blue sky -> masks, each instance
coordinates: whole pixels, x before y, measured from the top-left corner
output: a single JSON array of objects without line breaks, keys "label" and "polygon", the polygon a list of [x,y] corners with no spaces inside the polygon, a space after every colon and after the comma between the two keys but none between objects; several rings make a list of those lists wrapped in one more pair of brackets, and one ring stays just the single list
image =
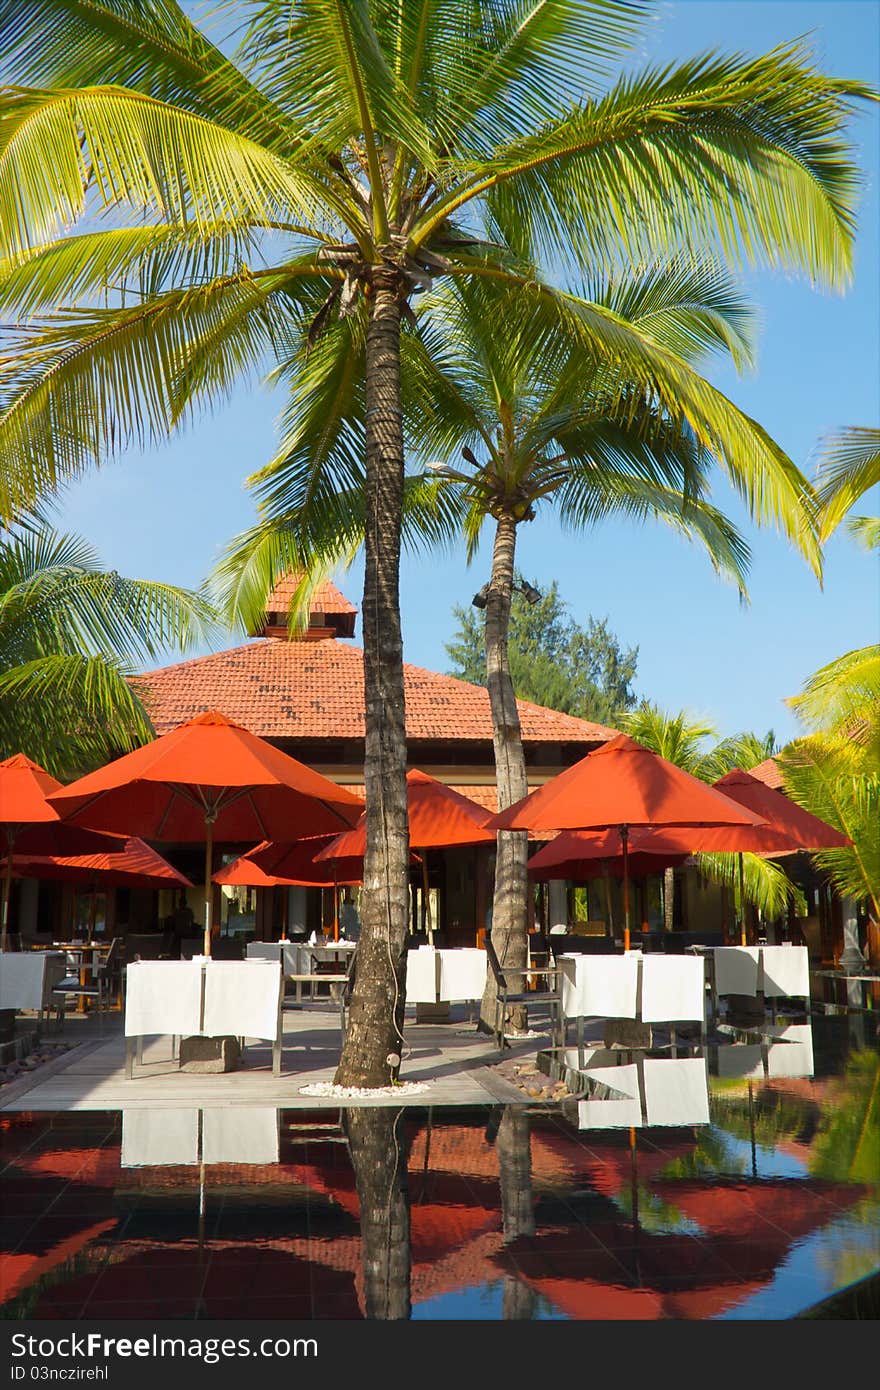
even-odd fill
[{"label": "blue sky", "polygon": [[[806,565],[774,531],[753,528],[727,486],[720,482],[714,498],[738,521],[752,545],[751,604],[742,606],[734,589],[718,580],[701,552],[657,526],[608,523],[585,535],[566,535],[549,515],[521,530],[520,567],[540,588],[556,580],[575,617],[605,616],[624,644],[640,646],[637,691],[670,708],[684,707],[712,719],[722,733],[772,727],[783,740],[796,732],[796,723],[783,703],[815,669],[847,650],[877,640],[880,629],[880,589],[877,561],[840,533],[827,547],[824,589],[820,589]],[[241,480],[270,455],[279,400],[252,382],[223,407],[170,444],[144,453],[134,451],[70,489],[63,500],[62,522],[90,538],[106,564],[124,573],[195,586],[205,577],[226,539],[250,523],[253,512]],[[797,462],[807,467],[820,436],[845,425],[876,425],[880,416],[880,292],[878,115],[876,109],[854,122],[852,131],[865,180],[853,287],[842,297],[815,293],[806,282],[774,273],[749,274],[748,289],[761,309],[762,331],[757,371],[743,379],[724,367],[709,373],[716,384],[766,427]],[[823,67],[836,74],[880,84],[880,8],[871,0],[662,0],[643,40],[643,58],[661,64],[715,48],[759,52],[800,35],[811,35]],[[462,553],[404,560],[401,585],[406,660],[441,671],[449,665],[443,648],[455,629],[451,607],[468,602],[488,576],[489,550],[486,543],[468,571]],[[350,598],[360,603],[362,568],[358,563],[338,581]],[[864,500],[859,511],[878,511],[875,497]]]}]

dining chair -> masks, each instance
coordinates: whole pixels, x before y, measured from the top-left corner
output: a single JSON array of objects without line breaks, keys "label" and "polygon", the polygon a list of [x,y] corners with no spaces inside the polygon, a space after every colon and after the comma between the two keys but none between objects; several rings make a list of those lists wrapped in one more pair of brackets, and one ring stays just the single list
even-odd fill
[{"label": "dining chair", "polygon": [[93,1002],[98,1018],[98,1032],[103,1034],[103,1018],[109,1007],[110,998],[117,984],[121,965],[121,937],[114,937],[104,959],[94,966],[91,983],[83,984],[78,973],[68,975],[52,988],[52,995],[55,1006],[57,1028],[61,1030],[68,998],[81,999]]}]

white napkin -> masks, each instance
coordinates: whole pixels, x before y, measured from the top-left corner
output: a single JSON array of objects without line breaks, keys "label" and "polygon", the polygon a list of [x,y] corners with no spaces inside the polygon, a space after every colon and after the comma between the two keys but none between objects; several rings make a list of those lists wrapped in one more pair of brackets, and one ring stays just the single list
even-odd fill
[{"label": "white napkin", "polygon": [[125,1037],[155,1034],[190,1036],[200,1033],[200,1014],[202,970],[198,960],[186,961],[139,961],[126,966]]},{"label": "white napkin", "polygon": [[232,1035],[246,1038],[275,1039],[278,1027],[278,1005],[281,976],[280,964],[259,960],[235,961],[212,961],[205,970],[205,1003],[203,1033],[208,1036]]},{"label": "white napkin", "polygon": [[705,971],[703,958],[696,957],[647,954],[642,959],[642,1018],[645,1022],[702,1020],[704,1016],[704,989]]}]

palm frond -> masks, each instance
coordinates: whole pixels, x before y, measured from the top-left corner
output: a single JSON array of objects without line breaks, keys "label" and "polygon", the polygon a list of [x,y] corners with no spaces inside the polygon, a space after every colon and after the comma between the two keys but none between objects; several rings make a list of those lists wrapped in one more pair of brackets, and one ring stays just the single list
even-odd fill
[{"label": "palm frond", "polygon": [[[749,853],[743,853],[743,893],[746,901],[762,912],[766,919],[775,920],[785,917],[790,906],[801,913],[805,912],[805,900],[800,889],[786,874],[783,868],[771,861]],[[736,893],[739,881],[738,854],[706,853],[695,856],[698,870],[708,880],[722,885]]]},{"label": "palm frond", "polygon": [[810,730],[833,732],[847,729],[857,731],[862,724],[880,722],[880,644],[873,644],[847,653],[821,668],[810,677],[800,695],[790,698],[787,702]]},{"label": "palm frond", "polygon": [[492,220],[509,244],[545,261],[573,251],[585,263],[602,264],[611,249],[640,261],[651,246],[656,254],[675,254],[692,242],[720,251],[729,262],[802,268],[817,282],[841,288],[850,278],[854,211],[858,185],[843,132],[854,101],[874,95],[867,87],[821,75],[806,52],[796,45],[757,58],[712,56],[623,79],[600,101],[585,103],[474,167],[423,218],[413,236],[414,245],[429,239],[445,218],[475,199],[485,200]]},{"label": "palm frond", "polygon": [[[291,162],[236,131],[145,94],[116,85],[74,89],[7,88],[0,96],[0,254],[11,259],[23,258],[73,224],[85,213],[90,189],[99,208],[123,207],[184,225],[194,223],[200,231],[245,228],[253,224],[294,223],[320,236],[321,209],[327,206],[329,194],[302,162]],[[338,204],[336,212],[356,225],[356,213]]]},{"label": "palm frond", "polygon": [[167,438],[201,402],[221,399],[242,374],[264,363],[276,322],[288,319],[308,279],[324,279],[326,272],[309,265],[251,274],[247,271],[190,289],[176,289],[121,309],[72,311],[18,332],[0,366],[0,442],[5,464],[0,487],[0,516],[12,518],[28,508],[35,499],[132,442]]},{"label": "palm frond", "polygon": [[824,541],[836,528],[861,496],[880,482],[880,429],[865,427],[852,427],[824,441],[816,480],[816,487],[821,508],[820,521],[820,538]]}]

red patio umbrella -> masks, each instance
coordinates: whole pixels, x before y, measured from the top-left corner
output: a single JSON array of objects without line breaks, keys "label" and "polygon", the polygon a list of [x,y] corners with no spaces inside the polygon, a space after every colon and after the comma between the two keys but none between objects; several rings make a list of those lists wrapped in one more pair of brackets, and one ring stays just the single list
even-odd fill
[{"label": "red patio umbrella", "polygon": [[2,882],[2,930],[0,934],[0,950],[6,950],[8,912],[13,856],[17,850],[39,855],[90,853],[118,843],[110,837],[91,830],[78,829],[64,824],[59,813],[48,801],[49,796],[63,789],[63,785],[25,755],[17,754],[0,762],[0,848],[6,861]]},{"label": "red patio umbrella", "polygon": [[214,874],[214,882],[222,885],[267,886],[302,886],[327,887],[335,884],[344,886],[360,883],[362,879],[362,856],[318,862],[317,857],[337,836],[320,836],[288,844],[264,841]]},{"label": "red patio umbrella", "polygon": [[213,841],[251,841],[295,838],[304,834],[328,832],[354,823],[364,808],[361,800],[214,710],[183,723],[171,732],[70,785],[52,797],[52,804],[72,823],[120,831],[166,842],[205,841],[205,954],[209,954],[213,924],[212,859]]},{"label": "red patio umbrella", "polygon": [[737,826],[761,824],[763,819],[622,733],[511,807],[491,819],[490,824],[499,830],[573,830],[617,828],[623,861],[625,947],[630,942],[628,848],[629,831],[631,826]]},{"label": "red patio umbrella", "polygon": [[[618,832],[614,829],[600,832],[564,831],[529,859],[527,867],[529,876],[537,881],[564,879],[576,882],[602,877],[607,873],[616,878],[622,877],[623,865]],[[690,854],[691,850],[678,847],[664,851],[662,832],[637,829],[628,839],[628,865],[630,874],[635,877],[661,872],[666,868],[681,864]]]},{"label": "red patio umbrella", "polygon": [[[491,813],[444,783],[415,768],[406,773],[410,846],[418,852],[433,848],[446,848],[496,842],[495,830],[489,826]],[[364,856],[366,846],[365,817],[362,817],[356,828],[338,836],[316,856],[316,861]],[[427,861],[422,853],[424,899],[428,934],[432,938],[428,890]]]},{"label": "red patio umbrella", "polygon": [[150,889],[171,886],[188,888],[193,886],[190,880],[140,838],[118,839],[118,849],[90,855],[43,856],[29,855],[15,855],[12,870],[15,877],[46,879],[93,885],[99,882],[112,886]]}]

